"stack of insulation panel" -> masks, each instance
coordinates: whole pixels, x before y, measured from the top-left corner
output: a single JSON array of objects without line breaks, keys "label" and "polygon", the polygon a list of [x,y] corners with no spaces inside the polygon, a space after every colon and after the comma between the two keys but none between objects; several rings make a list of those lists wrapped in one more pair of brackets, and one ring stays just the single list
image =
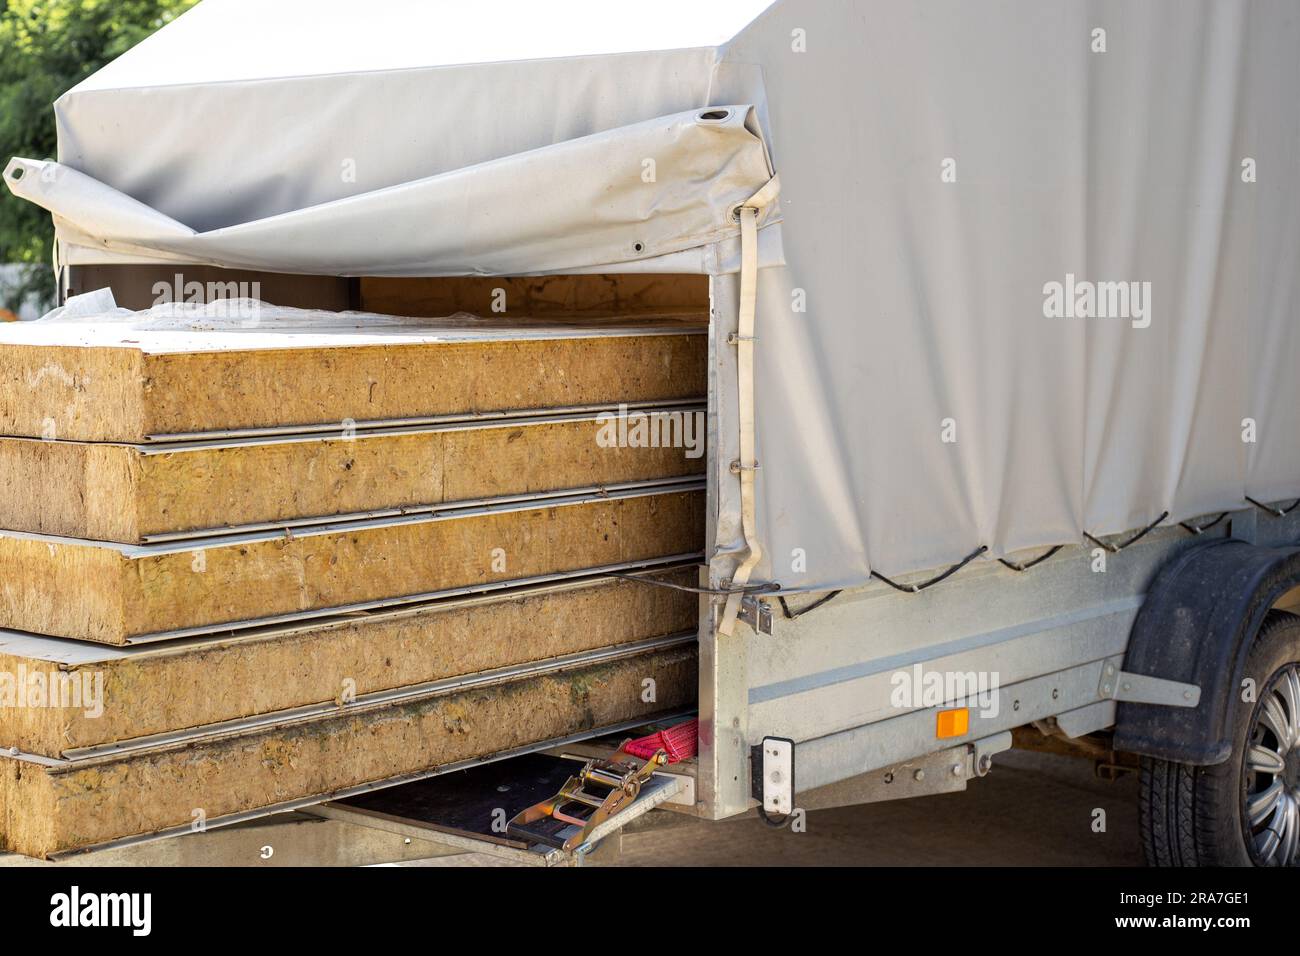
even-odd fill
[{"label": "stack of insulation panel", "polygon": [[694,706],[697,599],[689,593],[612,576],[635,570],[671,584],[693,585],[704,528],[703,459],[678,447],[632,447],[598,440],[598,430],[617,406],[698,414],[706,391],[706,335],[694,322],[639,322],[537,327],[447,321],[439,327],[199,330],[49,321],[0,329],[0,640],[0,846],[27,855],[48,856],[227,821],[419,776],[598,729],[618,728]]}]

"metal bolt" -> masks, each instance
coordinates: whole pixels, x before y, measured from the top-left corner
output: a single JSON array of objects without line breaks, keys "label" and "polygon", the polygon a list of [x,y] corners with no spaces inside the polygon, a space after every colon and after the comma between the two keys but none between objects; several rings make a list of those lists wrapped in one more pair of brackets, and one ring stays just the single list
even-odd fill
[{"label": "metal bolt", "polygon": [[918,782],[923,781],[925,777],[925,772],[921,769],[917,769],[913,775],[913,779]]},{"label": "metal bolt", "polygon": [[1192,700],[1192,694],[1190,690],[1183,691],[1183,698],[1186,700]]},{"label": "metal bolt", "polygon": [[954,764],[951,769],[953,775],[959,777],[963,775],[963,768],[961,764]]},{"label": "metal bolt", "polygon": [[1126,682],[1122,684],[1122,689],[1126,692],[1131,690],[1131,683]]}]

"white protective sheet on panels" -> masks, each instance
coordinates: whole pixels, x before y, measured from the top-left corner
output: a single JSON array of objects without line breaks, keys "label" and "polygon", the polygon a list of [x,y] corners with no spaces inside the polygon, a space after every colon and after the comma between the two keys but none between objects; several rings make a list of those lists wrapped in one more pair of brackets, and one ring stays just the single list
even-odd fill
[{"label": "white protective sheet on panels", "polygon": [[[734,308],[735,228],[713,217],[766,177],[765,146],[783,187],[760,261],[757,362],[759,535],[766,555],[751,579],[809,591],[864,583],[872,570],[891,575],[946,566],[985,545],[988,558],[1179,519],[1300,494],[1300,333],[1295,329],[1300,267],[1300,57],[1300,8],[1289,0],[781,0],[720,47],[766,5],[759,0],[711,5],[708,25],[670,9],[646,40],[674,49],[640,53],[639,37],[612,28],[477,34],[461,66],[456,44],[439,41],[435,60],[402,39],[388,71],[369,30],[345,43],[335,0],[321,4],[316,45],[294,36],[293,17],[271,16],[263,38],[223,59],[203,46],[258,18],[244,0],[206,1],[207,21],[183,19],[59,100],[60,159],[101,185],[194,232],[172,256],[193,255],[207,236],[257,223],[267,241],[238,249],[248,267],[403,274],[634,270],[652,263],[715,274],[720,551],[742,556],[736,478],[725,468],[735,451]],[[440,180],[476,191],[443,223],[425,203],[454,201],[458,189],[416,194],[420,205],[371,260],[359,263],[329,212],[308,243],[271,241],[280,225]],[[650,143],[695,166],[682,173],[655,154],[664,200],[620,209],[616,225],[585,215],[616,154],[625,162]],[[1121,317],[1047,316],[1045,288],[1078,283],[1135,283],[1139,297]],[[62,208],[57,223],[72,260],[115,254],[85,219],[96,203],[81,197]],[[698,109],[753,104],[718,152],[699,156]],[[528,207],[551,175],[568,191],[546,228]],[[456,246],[464,211],[487,223],[472,245]],[[535,180],[528,163],[542,153],[558,161]],[[509,0],[482,0],[482,17],[501,17]],[[601,149],[578,157],[584,137],[604,137]],[[283,65],[272,55],[281,43],[297,44]],[[483,185],[505,165],[523,174]],[[654,235],[654,246],[628,249],[637,234]],[[126,244],[123,258],[160,256]]]}]

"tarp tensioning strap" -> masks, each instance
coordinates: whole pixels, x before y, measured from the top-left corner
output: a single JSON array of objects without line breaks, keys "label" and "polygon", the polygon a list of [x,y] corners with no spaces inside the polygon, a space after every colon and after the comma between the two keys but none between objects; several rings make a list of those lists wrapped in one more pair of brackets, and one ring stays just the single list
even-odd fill
[{"label": "tarp tensioning strap", "polygon": [[742,529],[748,551],[746,558],[734,573],[731,583],[732,593],[728,598],[717,633],[725,636],[732,634],[742,598],[738,590],[744,588],[763,554],[757,533],[755,481],[758,464],[755,454],[754,370],[753,355],[757,297],[758,247],[757,224],[760,212],[776,198],[780,190],[779,175],[774,177],[738,209],[741,229],[741,261],[738,329],[733,339],[737,349],[738,413],[740,432],[739,460],[731,465],[740,482]]}]

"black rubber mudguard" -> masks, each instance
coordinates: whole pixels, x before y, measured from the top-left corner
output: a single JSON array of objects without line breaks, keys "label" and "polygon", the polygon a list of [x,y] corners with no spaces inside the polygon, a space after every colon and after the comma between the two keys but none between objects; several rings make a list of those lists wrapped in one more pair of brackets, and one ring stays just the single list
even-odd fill
[{"label": "black rubber mudguard", "polygon": [[1300,583],[1300,548],[1270,548],[1224,538],[1185,551],[1160,570],[1136,618],[1124,664],[1124,671],[1195,684],[1201,688],[1200,702],[1195,709],[1136,703],[1119,703],[1114,744],[1118,750],[1199,766],[1223,763],[1232,752],[1230,733],[1237,707],[1241,705],[1244,668],[1253,639],[1270,608],[1284,592]]}]

